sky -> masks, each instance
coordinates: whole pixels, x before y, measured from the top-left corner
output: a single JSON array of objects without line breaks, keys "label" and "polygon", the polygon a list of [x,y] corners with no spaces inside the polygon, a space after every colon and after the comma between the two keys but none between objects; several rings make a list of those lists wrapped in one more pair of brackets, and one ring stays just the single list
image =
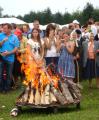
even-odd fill
[{"label": "sky", "polygon": [[99,8],[99,0],[0,0],[0,6],[4,9],[2,13],[4,15],[8,14],[9,15],[19,16],[18,15],[24,16],[24,14],[28,14],[31,11],[36,11],[34,12],[41,11],[42,11],[49,7],[51,9],[52,13],[55,13],[59,11],[59,12],[63,13],[67,11],[70,13],[71,13],[77,10],[83,10],[83,9],[88,1],[89,3],[93,4],[94,8]]}]

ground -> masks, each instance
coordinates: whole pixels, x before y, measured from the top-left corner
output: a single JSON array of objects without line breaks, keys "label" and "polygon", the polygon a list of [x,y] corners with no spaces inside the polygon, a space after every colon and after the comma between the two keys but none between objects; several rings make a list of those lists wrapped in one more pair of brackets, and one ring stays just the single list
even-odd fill
[{"label": "ground", "polygon": [[10,112],[13,107],[14,107],[15,101],[17,97],[21,92],[23,89],[23,87],[22,87],[19,89],[18,89],[6,94],[1,94],[0,92],[0,120],[99,120],[99,89],[96,89],[95,85],[95,81],[94,80],[93,87],[92,89],[88,88],[88,81],[82,80],[84,81],[80,83],[83,85],[82,95],[81,108],[80,110],[77,110],[75,106],[70,106],[67,108],[65,108],[59,109],[57,113],[53,113],[53,109],[32,109],[25,107],[23,108],[23,112],[18,116],[14,118],[15,117],[10,116]]}]

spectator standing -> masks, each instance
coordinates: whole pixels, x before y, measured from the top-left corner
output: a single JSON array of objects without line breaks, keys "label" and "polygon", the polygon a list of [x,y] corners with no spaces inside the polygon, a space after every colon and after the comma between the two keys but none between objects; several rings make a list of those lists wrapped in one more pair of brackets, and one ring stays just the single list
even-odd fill
[{"label": "spectator standing", "polygon": [[[0,87],[1,91],[7,92],[8,91],[11,89],[11,84],[12,74],[14,59],[14,55],[16,52],[19,46],[19,41],[16,35],[15,35],[11,33],[12,27],[11,25],[6,23],[6,24],[3,25],[3,33],[0,34],[0,51],[1,55],[0,66]],[[6,74],[6,80],[4,80],[3,75],[4,70],[4,66],[5,66]]]}]

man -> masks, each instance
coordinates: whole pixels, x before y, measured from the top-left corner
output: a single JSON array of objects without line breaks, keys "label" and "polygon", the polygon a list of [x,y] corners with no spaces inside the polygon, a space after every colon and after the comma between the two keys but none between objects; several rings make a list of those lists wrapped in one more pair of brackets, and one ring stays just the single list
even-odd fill
[{"label": "man", "polygon": [[[11,82],[12,74],[14,59],[14,55],[17,50],[19,46],[19,41],[16,35],[15,35],[11,33],[12,27],[10,24],[7,23],[3,25],[3,31],[0,35],[0,55],[1,55],[0,59],[1,57],[0,62],[0,87],[1,91],[7,92],[8,91],[11,89]],[[6,80],[4,80],[3,74],[5,69],[6,73]]]},{"label": "man", "polygon": [[45,34],[44,35],[44,31],[40,30],[40,25],[38,20],[34,20],[33,24],[33,28],[39,29],[40,31],[40,37],[43,38],[44,38]]},{"label": "man", "polygon": [[[76,77],[79,77],[80,80],[82,80],[83,79],[83,76],[82,73],[83,71],[82,71],[83,69],[82,69],[83,67],[82,67],[82,63],[83,61],[82,61],[82,44],[85,40],[82,38],[82,34],[81,31],[79,29],[77,29],[75,31],[77,35],[77,40],[76,40],[76,47],[75,47],[75,57],[76,57],[76,60],[75,60],[75,68],[76,68],[76,72],[78,73],[76,74],[77,76]],[[79,63],[77,64],[77,62]],[[77,74],[78,74],[78,75]]]}]

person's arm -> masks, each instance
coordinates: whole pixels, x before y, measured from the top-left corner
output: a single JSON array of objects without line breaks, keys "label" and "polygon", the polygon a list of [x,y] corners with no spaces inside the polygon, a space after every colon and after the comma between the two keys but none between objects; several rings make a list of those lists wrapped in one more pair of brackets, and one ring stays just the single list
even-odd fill
[{"label": "person's arm", "polygon": [[[18,49],[19,45],[19,41],[17,37],[14,37],[13,41],[12,42],[12,43],[14,47],[15,48],[11,51],[4,51],[2,54],[2,56],[7,56],[13,54],[15,54]],[[9,38],[5,38],[5,41],[9,40],[7,39]]]},{"label": "person's arm", "polygon": [[43,43],[41,50],[41,59],[45,58],[44,57],[44,47],[45,47]]},{"label": "person's arm", "polygon": [[48,41],[46,37],[44,41],[45,42],[45,46],[48,50],[49,49],[51,48],[51,44],[50,40]]},{"label": "person's arm", "polygon": [[61,41],[59,40],[57,40],[56,45],[56,51],[59,52],[62,46]]},{"label": "person's arm", "polygon": [[67,51],[72,54],[74,50],[75,45],[76,44],[72,42],[68,42],[66,45]]},{"label": "person's arm", "polygon": [[8,37],[7,37],[3,39],[0,43],[0,48],[8,39]]},{"label": "person's arm", "polygon": [[96,54],[99,53],[99,42],[97,41],[95,41],[95,52]]},{"label": "person's arm", "polygon": [[6,51],[0,54],[3,56],[6,56],[16,53],[16,52],[18,49],[16,46],[12,51],[8,52],[10,51]]}]

